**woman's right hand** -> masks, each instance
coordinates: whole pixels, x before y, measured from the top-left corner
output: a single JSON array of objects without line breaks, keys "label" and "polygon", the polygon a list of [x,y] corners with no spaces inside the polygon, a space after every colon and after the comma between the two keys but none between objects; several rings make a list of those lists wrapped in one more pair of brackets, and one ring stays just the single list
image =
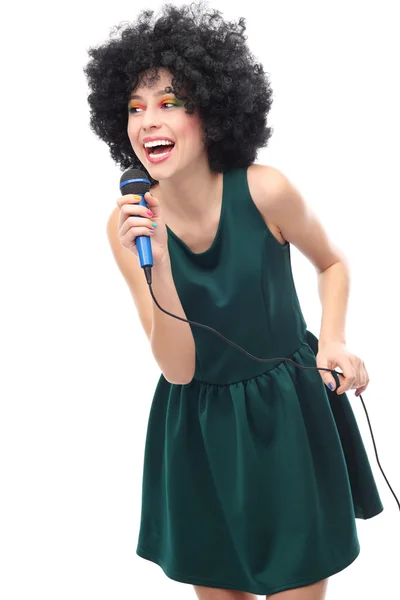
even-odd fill
[{"label": "woman's right hand", "polygon": [[[168,235],[163,217],[161,213],[160,202],[148,192],[143,196],[146,203],[153,214],[148,216],[148,209],[144,206],[139,204],[141,197],[140,195],[128,194],[118,198],[117,203],[120,210],[118,226],[118,236],[122,245],[138,257],[138,252],[136,244],[136,237],[146,235],[151,238],[151,246],[154,266],[162,264],[165,260],[169,260],[168,243]],[[153,227],[152,222],[156,223],[157,227],[153,233],[149,230]]]}]

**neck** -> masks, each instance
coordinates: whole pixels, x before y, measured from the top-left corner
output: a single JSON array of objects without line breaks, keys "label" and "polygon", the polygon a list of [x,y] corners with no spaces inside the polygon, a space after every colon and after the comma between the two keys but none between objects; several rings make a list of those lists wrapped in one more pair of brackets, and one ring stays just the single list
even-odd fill
[{"label": "neck", "polygon": [[186,173],[181,172],[165,180],[160,180],[154,189],[154,195],[158,199],[163,210],[166,219],[168,222],[168,215],[172,215],[177,219],[184,221],[201,220],[208,217],[210,213],[221,200],[222,184],[222,174],[210,171],[208,164],[196,162],[196,170],[192,169]]}]

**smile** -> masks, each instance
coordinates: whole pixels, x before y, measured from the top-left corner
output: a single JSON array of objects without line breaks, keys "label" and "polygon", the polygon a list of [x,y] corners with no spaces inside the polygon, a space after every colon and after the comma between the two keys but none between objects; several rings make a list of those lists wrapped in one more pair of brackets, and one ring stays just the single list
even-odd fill
[{"label": "smile", "polygon": [[169,149],[164,151],[158,154],[152,154],[150,157],[150,152],[153,152],[153,148],[145,148],[146,156],[148,161],[152,163],[159,163],[163,161],[167,160],[172,153],[175,147],[175,145],[170,148],[167,146],[165,147]]}]

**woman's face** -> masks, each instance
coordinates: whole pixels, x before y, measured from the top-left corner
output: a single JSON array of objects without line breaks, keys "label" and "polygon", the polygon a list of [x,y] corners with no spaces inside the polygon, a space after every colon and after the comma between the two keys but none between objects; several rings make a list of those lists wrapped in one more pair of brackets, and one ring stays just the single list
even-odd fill
[{"label": "woman's face", "polygon": [[[203,130],[201,121],[196,110],[192,115],[186,113],[183,101],[179,101],[172,92],[168,93],[164,90],[171,85],[172,77],[170,72],[166,69],[159,69],[159,79],[151,88],[144,84],[134,90],[128,104],[128,122],[127,131],[130,142],[137,157],[154,179],[159,180],[166,179],[192,166],[206,152],[203,140]],[[154,139],[167,138],[174,142],[174,146],[164,146],[159,150],[144,147],[144,140],[149,137]],[[171,152],[165,159],[158,162],[153,162],[150,153],[155,153],[153,160],[157,160],[157,153],[167,153]]]}]

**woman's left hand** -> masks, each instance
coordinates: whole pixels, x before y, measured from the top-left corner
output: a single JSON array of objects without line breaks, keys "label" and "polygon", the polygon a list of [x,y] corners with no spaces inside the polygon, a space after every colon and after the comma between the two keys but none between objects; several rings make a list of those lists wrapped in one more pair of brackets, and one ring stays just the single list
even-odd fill
[{"label": "woman's left hand", "polygon": [[[351,389],[356,389],[355,395],[358,396],[366,390],[370,380],[364,362],[358,357],[348,351],[345,344],[340,342],[328,342],[326,343],[319,343],[318,352],[316,356],[317,367],[327,368],[334,370],[337,366],[342,370],[343,374],[337,373],[340,383],[340,385],[336,391],[339,395]],[[333,375],[326,371],[319,371],[324,382],[329,388],[329,383],[333,384],[332,390],[335,390],[336,384]]]}]

